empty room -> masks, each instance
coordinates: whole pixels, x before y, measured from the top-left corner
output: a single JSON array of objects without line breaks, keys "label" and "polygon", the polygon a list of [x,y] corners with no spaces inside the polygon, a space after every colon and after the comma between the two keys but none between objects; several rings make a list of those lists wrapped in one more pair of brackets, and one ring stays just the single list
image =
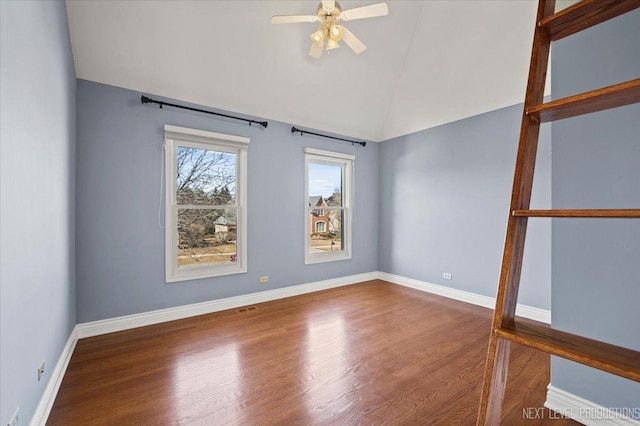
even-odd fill
[{"label": "empty room", "polygon": [[0,425],[640,425],[640,4],[639,0],[222,1],[0,0],[0,309]]}]

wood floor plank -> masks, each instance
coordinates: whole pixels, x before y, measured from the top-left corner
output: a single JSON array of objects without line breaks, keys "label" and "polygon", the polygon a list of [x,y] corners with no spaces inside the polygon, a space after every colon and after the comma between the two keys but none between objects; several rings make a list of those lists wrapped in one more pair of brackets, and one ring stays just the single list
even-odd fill
[{"label": "wood floor plank", "polygon": [[[373,281],[255,305],[256,310],[232,310],[84,339],[78,342],[48,421],[47,425],[312,425],[392,424],[415,425],[474,425],[476,420],[484,362],[491,321],[491,310],[379,281]],[[542,408],[549,379],[549,355],[518,345],[513,345],[503,419],[504,424],[544,425],[550,423],[550,412]],[[528,408],[544,410],[542,419],[527,419],[522,412]],[[568,419],[552,420],[557,426],[578,424]]]}]

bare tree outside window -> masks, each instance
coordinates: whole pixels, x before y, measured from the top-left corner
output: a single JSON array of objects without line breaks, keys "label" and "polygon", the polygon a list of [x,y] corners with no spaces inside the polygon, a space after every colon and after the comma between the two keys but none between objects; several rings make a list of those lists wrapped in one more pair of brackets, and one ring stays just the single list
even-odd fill
[{"label": "bare tree outside window", "polygon": [[[343,219],[343,209],[335,210],[337,209],[333,209],[329,211],[329,230],[332,234],[338,238],[341,243],[343,236],[343,229],[342,225]],[[327,200],[327,205],[331,207],[342,207],[342,191],[340,187],[335,187],[331,196]]]},{"label": "bare tree outside window", "polygon": [[178,266],[228,263],[235,262],[237,246],[236,178],[236,154],[226,152],[180,146],[176,147],[176,198],[178,206],[177,218],[178,241]]}]

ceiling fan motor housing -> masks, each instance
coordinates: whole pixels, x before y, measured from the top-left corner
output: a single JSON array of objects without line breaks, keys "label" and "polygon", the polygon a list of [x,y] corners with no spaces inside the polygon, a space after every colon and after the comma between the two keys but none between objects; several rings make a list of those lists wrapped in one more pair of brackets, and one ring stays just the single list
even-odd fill
[{"label": "ceiling fan motor housing", "polygon": [[317,10],[317,15],[319,20],[322,24],[323,28],[327,29],[336,23],[340,19],[340,15],[342,10],[340,4],[336,1],[333,7],[326,8],[320,3]]}]

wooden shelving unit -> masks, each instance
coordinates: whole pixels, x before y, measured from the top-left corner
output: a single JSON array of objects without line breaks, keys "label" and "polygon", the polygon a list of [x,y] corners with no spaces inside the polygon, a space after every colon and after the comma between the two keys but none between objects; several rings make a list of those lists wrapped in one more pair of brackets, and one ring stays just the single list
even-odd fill
[{"label": "wooden shelving unit", "polygon": [[509,342],[515,342],[640,382],[640,352],[550,328],[548,325],[520,319],[515,316],[528,217],[579,218],[640,218],[640,209],[594,209],[532,210],[530,204],[540,123],[573,117],[640,102],[640,78],[546,103],[543,102],[545,77],[551,42],[576,33],[640,7],[640,0],[585,0],[555,14],[555,0],[539,0],[527,89],[525,98],[503,257],[488,352],[477,425],[499,425],[509,360]]}]

